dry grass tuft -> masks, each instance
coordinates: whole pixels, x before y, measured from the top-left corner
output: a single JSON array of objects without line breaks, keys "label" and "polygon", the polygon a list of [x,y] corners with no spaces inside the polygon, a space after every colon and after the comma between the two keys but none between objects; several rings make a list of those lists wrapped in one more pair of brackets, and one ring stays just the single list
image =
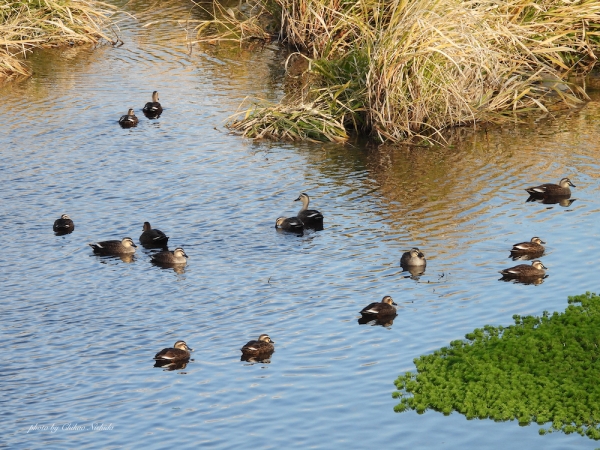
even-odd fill
[{"label": "dry grass tuft", "polygon": [[111,41],[104,31],[113,13],[118,9],[114,6],[94,0],[6,0],[0,7],[0,77],[6,77],[17,74],[24,75],[29,75],[29,70],[23,62],[23,56],[32,49],[37,48],[88,43],[96,44],[102,39]]},{"label": "dry grass tuft", "polygon": [[[356,0],[277,0],[282,19],[281,32],[287,42],[311,56],[311,81],[301,101],[286,107],[274,106],[255,109],[243,119],[234,123],[236,129],[251,137],[280,136],[257,128],[257,116],[265,130],[284,112],[298,122],[301,115],[313,118],[326,117],[329,122],[340,123],[352,131],[369,134],[376,140],[394,142],[427,138],[443,141],[443,130],[450,127],[481,122],[500,122],[513,115],[534,110],[545,111],[558,105],[569,108],[587,98],[582,89],[562,81],[570,75],[585,73],[595,64],[600,46],[600,3],[596,0],[499,0],[477,1],[441,0]],[[325,133],[319,140],[330,140]]]}]

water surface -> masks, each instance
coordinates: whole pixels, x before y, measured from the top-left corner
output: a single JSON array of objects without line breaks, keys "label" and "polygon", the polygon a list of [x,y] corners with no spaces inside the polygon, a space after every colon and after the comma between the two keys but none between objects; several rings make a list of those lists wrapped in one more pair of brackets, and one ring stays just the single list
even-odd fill
[{"label": "water surface", "polygon": [[[222,125],[248,95],[277,100],[283,93],[281,76],[286,55],[274,44],[253,50],[185,46],[186,31],[172,23],[141,28],[150,19],[189,17],[189,3],[173,0],[149,11],[143,2],[128,5],[140,20],[126,19],[120,24],[123,47],[73,48],[46,51],[31,58],[35,76],[0,88],[4,106],[0,167],[2,178],[0,220],[5,243],[0,259],[3,292],[1,337],[7,351],[2,377],[3,399],[0,411],[4,432],[0,442],[11,448],[198,448],[392,448],[595,448],[597,443],[576,435],[538,435],[538,426],[520,427],[516,422],[468,421],[461,415],[394,413],[393,380],[401,373],[415,368],[412,361],[485,324],[510,325],[512,316],[565,310],[568,295],[597,290],[600,130],[599,94],[581,110],[472,134],[467,129],[458,144],[444,149],[403,148],[250,142],[228,133]],[[132,262],[94,256],[87,243],[130,236],[137,242],[145,220],[170,235],[170,247],[182,246],[190,258],[183,272],[150,265],[150,251],[139,248]],[[538,286],[500,282],[498,271],[515,264],[508,257],[511,245],[538,235],[548,243],[543,261],[550,275]],[[298,238],[275,232],[275,218],[294,215],[300,206],[292,201],[302,192],[310,193],[313,207],[325,214],[325,230]],[[566,175],[576,184],[571,207],[526,202],[525,187],[544,182],[556,182]],[[389,294],[399,303],[399,315],[389,327],[359,325],[357,311]],[[153,368],[153,354],[183,338],[194,350],[193,359],[183,370],[169,371]],[[240,362],[240,346],[266,332],[277,344],[269,365]],[[428,255],[427,270],[418,279],[402,272],[398,262],[402,252],[416,245]],[[158,121],[144,118],[140,110],[157,88],[165,111]],[[51,224],[64,213],[71,215],[77,229],[70,235],[54,237]],[[116,121],[132,106],[140,118],[139,127],[123,131]],[[113,424],[110,430],[90,431],[93,423]],[[30,430],[30,426],[56,426],[56,430]]]}]

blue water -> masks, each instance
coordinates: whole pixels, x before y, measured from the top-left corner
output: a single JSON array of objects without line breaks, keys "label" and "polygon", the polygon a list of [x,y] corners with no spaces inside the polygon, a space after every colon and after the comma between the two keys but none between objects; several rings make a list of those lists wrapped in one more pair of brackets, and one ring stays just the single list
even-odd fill
[{"label": "blue water", "polygon": [[[2,85],[3,131],[0,135],[0,224],[4,243],[0,259],[3,296],[0,331],[6,357],[1,372],[0,445],[12,448],[236,448],[491,448],[592,449],[599,444],[578,435],[538,435],[539,426],[466,419],[460,415],[394,413],[393,383],[398,375],[414,369],[413,359],[445,345],[484,324],[510,325],[512,316],[565,310],[568,295],[599,290],[596,276],[598,247],[600,95],[580,110],[477,133],[466,130],[456,145],[444,149],[252,142],[230,134],[223,124],[247,96],[276,100],[283,95],[282,73],[286,55],[274,44],[250,51],[235,47],[195,46],[190,54],[182,28],[169,24],[140,28],[141,24],[160,18],[188,17],[189,3],[172,0],[119,24],[125,46],[50,50],[31,58],[35,74],[29,80]],[[137,242],[144,220],[170,235],[170,247],[182,246],[190,258],[184,270],[163,269],[150,264],[150,251],[139,247],[132,262],[94,256],[87,243],[130,236]],[[516,264],[507,257],[511,245],[536,235],[549,243],[543,261],[550,275],[539,286],[500,282],[498,271]],[[325,230],[298,237],[275,232],[275,218],[296,215],[298,193],[309,192],[312,207],[325,214]],[[571,207],[526,202],[525,186],[556,181],[568,175],[576,186]],[[359,310],[389,294],[399,305],[399,315],[389,327],[358,325]],[[187,366],[174,372],[153,367],[153,355],[181,338],[195,349]],[[240,347],[265,332],[277,343],[270,364],[240,362]],[[429,260],[424,275],[412,278],[398,266],[401,253],[417,245]],[[159,120],[149,121],[140,111],[156,88],[165,110]],[[71,235],[56,237],[52,231],[52,222],[66,212],[77,227]],[[139,127],[123,131],[116,122],[132,106],[140,119]]]}]

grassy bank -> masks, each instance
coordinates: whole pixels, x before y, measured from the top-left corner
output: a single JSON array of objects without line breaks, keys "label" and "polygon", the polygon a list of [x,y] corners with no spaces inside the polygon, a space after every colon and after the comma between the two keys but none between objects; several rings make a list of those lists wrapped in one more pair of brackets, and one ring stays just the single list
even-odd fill
[{"label": "grassy bank", "polygon": [[96,43],[103,39],[111,40],[104,34],[109,18],[114,12],[116,8],[110,5],[93,0],[5,0],[0,6],[0,78],[16,75],[29,75],[29,70],[23,59],[27,52],[37,48],[90,43]]},{"label": "grassy bank", "polygon": [[346,139],[349,132],[368,134],[376,141],[444,140],[443,131],[450,127],[481,122],[500,122],[514,118],[514,114],[573,106],[587,98],[582,89],[563,81],[573,76],[584,74],[594,66],[600,47],[600,3],[596,0],[565,1],[559,0],[511,0],[466,1],[450,0],[263,0],[263,8],[279,19],[280,38],[306,56],[310,61],[305,88],[279,105],[256,105],[228,125],[251,138],[304,139],[323,141],[338,141]]}]

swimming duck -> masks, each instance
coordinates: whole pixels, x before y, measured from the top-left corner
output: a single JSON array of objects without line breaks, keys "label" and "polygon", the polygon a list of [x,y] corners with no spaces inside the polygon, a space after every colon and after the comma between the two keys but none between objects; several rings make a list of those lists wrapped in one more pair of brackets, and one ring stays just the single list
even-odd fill
[{"label": "swimming duck", "polygon": [[62,214],[61,217],[54,222],[53,229],[54,232],[64,234],[71,233],[74,229],[74,224],[72,220],[67,214]]},{"label": "swimming duck", "polygon": [[303,234],[304,225],[302,221],[296,217],[286,218],[280,217],[276,219],[276,223],[275,228],[280,229],[284,231],[291,232],[298,234]]},{"label": "swimming duck", "polygon": [[189,348],[185,341],[180,340],[175,343],[173,348],[166,348],[157,353],[154,357],[155,360],[182,360],[190,358],[190,353],[194,349]]},{"label": "swimming duck", "polygon": [[174,251],[170,251],[166,250],[152,255],[152,261],[156,263],[163,264],[186,264],[188,256],[187,255],[182,248],[178,247]]},{"label": "swimming duck", "polygon": [[309,196],[305,193],[301,193],[295,201],[302,201],[303,206],[297,215],[297,218],[300,219],[306,228],[310,228],[319,231],[323,229],[323,215],[319,211],[315,210],[309,210],[308,207],[310,200]]},{"label": "swimming duck", "polygon": [[169,238],[161,231],[157,229],[152,228],[149,222],[144,222],[143,229],[143,233],[139,236],[139,243],[146,247],[165,247]]},{"label": "swimming duck", "polygon": [[359,312],[363,315],[377,316],[394,315],[396,314],[396,307],[397,305],[390,296],[387,295],[383,297],[382,302],[375,302],[370,304],[366,307]]},{"label": "swimming duck", "polygon": [[261,334],[257,340],[251,340],[241,348],[242,353],[244,356],[251,357],[261,356],[275,352],[274,351],[274,343],[271,339],[267,334]]},{"label": "swimming duck", "polygon": [[560,180],[558,184],[547,183],[541,185],[528,188],[525,189],[530,195],[535,198],[552,197],[566,197],[571,195],[570,187],[577,187],[569,180],[571,179],[565,177]]},{"label": "swimming duck", "polygon": [[404,253],[401,258],[400,262],[401,266],[426,266],[426,261],[424,253],[417,248],[413,248],[409,251]]},{"label": "swimming duck", "polygon": [[123,115],[119,120],[119,124],[124,128],[128,128],[137,126],[138,122],[138,118],[135,115],[134,111],[131,107],[128,111],[127,115]]},{"label": "swimming duck", "polygon": [[540,260],[534,260],[531,265],[523,264],[518,265],[511,268],[505,269],[500,271],[504,278],[539,277],[543,277],[545,274],[545,270],[547,269]]},{"label": "swimming duck", "polygon": [[542,255],[545,249],[543,245],[541,245],[546,243],[538,237],[532,237],[530,242],[522,242],[514,245],[510,251],[512,256],[516,256],[530,254],[537,254]]},{"label": "swimming duck", "polygon": [[96,243],[92,243],[88,244],[93,248],[94,253],[102,255],[111,255],[130,254],[134,254],[136,246],[131,238],[126,237],[121,240],[114,240],[104,241]]},{"label": "swimming duck", "polygon": [[163,109],[159,101],[158,91],[154,91],[152,94],[152,101],[146,103],[142,110],[144,114],[147,118],[152,119],[159,118],[163,110]]}]

